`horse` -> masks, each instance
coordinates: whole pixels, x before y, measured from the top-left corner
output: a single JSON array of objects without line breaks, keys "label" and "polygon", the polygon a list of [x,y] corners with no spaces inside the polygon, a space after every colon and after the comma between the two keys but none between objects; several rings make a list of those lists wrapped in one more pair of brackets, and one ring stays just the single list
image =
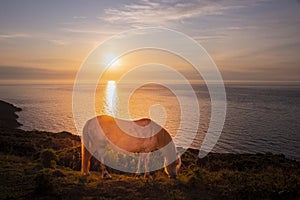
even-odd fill
[{"label": "horse", "polygon": [[162,154],[164,157],[164,170],[170,178],[176,178],[179,169],[181,164],[181,160],[177,153],[173,140],[169,133],[162,127],[150,119],[146,118],[130,121],[119,119],[106,115],[100,115],[88,120],[84,125],[82,137],[82,161],[81,172],[85,175],[89,174],[91,156],[95,153],[100,156],[100,160],[103,178],[111,179],[111,175],[108,172],[105,166],[104,159],[106,148],[109,145],[128,152],[137,153],[141,153],[139,159],[136,175],[140,176],[140,167],[141,161],[144,162],[145,170],[145,177],[149,176],[149,170],[148,168],[150,153],[156,150],[161,150]]}]

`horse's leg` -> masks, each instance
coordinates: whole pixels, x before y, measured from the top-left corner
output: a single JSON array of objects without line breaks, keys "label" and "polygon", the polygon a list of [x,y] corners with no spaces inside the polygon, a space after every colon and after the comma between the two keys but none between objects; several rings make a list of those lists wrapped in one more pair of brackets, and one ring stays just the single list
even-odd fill
[{"label": "horse's leg", "polygon": [[105,147],[101,147],[100,151],[99,149],[98,152],[98,156],[100,156],[100,162],[102,174],[102,177],[106,179],[111,179],[112,177],[107,170],[104,162],[105,151]]},{"label": "horse's leg", "polygon": [[104,163],[104,159],[102,157],[101,159],[101,163],[102,177],[106,179],[111,179],[112,177],[107,170]]},{"label": "horse's leg", "polygon": [[140,169],[141,165],[140,167],[141,163],[144,159],[143,155],[140,154],[138,160],[138,164],[136,173],[135,177],[138,178],[142,177],[141,176],[141,172]]},{"label": "horse's leg", "polygon": [[86,148],[82,142],[82,162],[81,171],[83,174],[84,175],[88,175],[91,173],[89,172],[90,166],[90,160],[92,156],[91,154]]},{"label": "horse's leg", "polygon": [[145,153],[145,159],[144,163],[145,167],[145,171],[144,178],[152,178],[150,174],[149,168],[150,154],[151,153],[147,153],[146,155]]}]

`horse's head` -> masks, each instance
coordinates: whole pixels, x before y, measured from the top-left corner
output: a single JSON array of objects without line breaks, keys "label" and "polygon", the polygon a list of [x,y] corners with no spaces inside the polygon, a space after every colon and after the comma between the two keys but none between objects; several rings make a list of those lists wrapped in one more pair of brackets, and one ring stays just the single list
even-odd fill
[{"label": "horse's head", "polygon": [[[168,175],[171,178],[177,179],[175,178],[177,178],[177,174],[181,165],[181,159],[179,155],[178,157],[175,161],[168,165],[166,166],[165,164],[165,171]],[[165,162],[166,164],[166,161]]]}]

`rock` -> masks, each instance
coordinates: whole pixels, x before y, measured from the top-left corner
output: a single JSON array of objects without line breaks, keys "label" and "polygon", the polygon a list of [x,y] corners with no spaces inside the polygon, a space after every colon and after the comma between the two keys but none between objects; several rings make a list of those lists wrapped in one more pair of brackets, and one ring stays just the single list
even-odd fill
[{"label": "rock", "polygon": [[13,129],[17,128],[22,125],[17,121],[18,115],[15,114],[15,112],[18,112],[22,110],[22,109],[15,106],[11,104],[4,101],[0,100],[0,128],[4,128],[5,129],[10,128],[8,129]]}]

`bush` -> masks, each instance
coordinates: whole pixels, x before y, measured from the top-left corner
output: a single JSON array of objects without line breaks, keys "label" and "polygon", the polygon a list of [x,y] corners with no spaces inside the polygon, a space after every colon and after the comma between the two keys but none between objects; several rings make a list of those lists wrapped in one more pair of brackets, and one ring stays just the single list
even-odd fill
[{"label": "bush", "polygon": [[[80,171],[81,167],[81,145],[66,149],[65,149],[58,154],[59,159],[58,160],[58,165],[70,168],[77,171]],[[100,166],[99,164],[98,167]]]},{"label": "bush", "polygon": [[55,151],[52,149],[45,149],[41,152],[40,157],[40,158],[42,165],[46,168],[54,168],[56,167],[56,163],[58,159],[58,158]]},{"label": "bush", "polygon": [[35,182],[35,193],[41,195],[48,195],[52,193],[54,188],[53,185],[51,176],[49,171],[47,170],[41,170],[36,176],[34,180]]}]

